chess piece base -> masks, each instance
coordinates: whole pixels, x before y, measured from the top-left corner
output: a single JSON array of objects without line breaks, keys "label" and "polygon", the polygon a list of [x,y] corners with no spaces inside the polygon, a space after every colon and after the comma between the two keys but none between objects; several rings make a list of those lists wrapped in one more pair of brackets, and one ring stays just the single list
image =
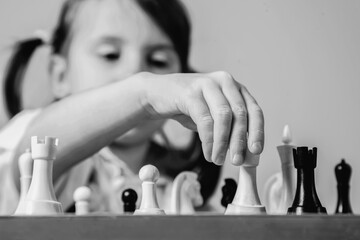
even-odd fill
[{"label": "chess piece base", "polygon": [[76,208],[75,214],[78,215],[85,215],[89,214],[89,203],[86,201],[80,201],[75,203],[75,210]]},{"label": "chess piece base", "polygon": [[288,210],[288,214],[292,214],[299,215],[310,213],[308,214],[315,213],[320,213],[327,214],[326,208],[321,206],[315,207],[310,208],[301,206],[298,206],[294,207],[290,207]]},{"label": "chess piece base", "polygon": [[13,215],[24,215],[24,201],[22,200],[20,200],[18,206]]},{"label": "chess piece base", "polygon": [[266,214],[266,210],[265,206],[261,205],[247,206],[243,206],[237,205],[230,203],[232,204],[228,204],[227,209],[226,207],[225,215],[243,215],[262,214]]},{"label": "chess piece base", "polygon": [[164,210],[157,208],[145,208],[147,209],[142,210],[144,209],[139,209],[135,210],[134,215],[165,215],[165,214]]},{"label": "chess piece base", "polygon": [[46,200],[42,201],[24,201],[23,204],[23,210],[25,211],[17,213],[17,215],[56,215],[63,214],[62,206],[61,203],[55,201]]}]

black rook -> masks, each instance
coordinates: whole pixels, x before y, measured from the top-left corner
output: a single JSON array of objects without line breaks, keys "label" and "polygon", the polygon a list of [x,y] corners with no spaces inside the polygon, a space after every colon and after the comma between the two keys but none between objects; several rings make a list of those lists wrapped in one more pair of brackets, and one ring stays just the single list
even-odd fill
[{"label": "black rook", "polygon": [[288,209],[288,213],[291,214],[301,215],[305,213],[326,213],[326,209],[322,206],[316,192],[314,170],[316,168],[317,148],[309,149],[306,147],[298,147],[297,149],[293,149],[294,165],[297,170],[297,186],[294,200],[292,206]]}]

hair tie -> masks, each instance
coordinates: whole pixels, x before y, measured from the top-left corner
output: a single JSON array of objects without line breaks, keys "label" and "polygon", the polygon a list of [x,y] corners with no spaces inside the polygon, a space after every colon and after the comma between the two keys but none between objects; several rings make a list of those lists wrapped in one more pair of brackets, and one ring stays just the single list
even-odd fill
[{"label": "hair tie", "polygon": [[35,31],[33,35],[41,40],[44,44],[49,45],[51,40],[51,37],[49,32],[45,30],[41,29],[39,29]]}]

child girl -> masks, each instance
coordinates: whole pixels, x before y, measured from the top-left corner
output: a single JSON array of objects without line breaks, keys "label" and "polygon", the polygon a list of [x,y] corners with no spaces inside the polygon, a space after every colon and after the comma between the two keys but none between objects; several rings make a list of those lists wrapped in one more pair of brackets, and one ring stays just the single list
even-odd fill
[{"label": "child girl", "polygon": [[[49,77],[55,98],[53,103],[43,109],[23,110],[21,104],[21,85],[27,62],[34,50],[47,42],[37,37],[20,42],[10,63],[5,78],[5,89],[6,105],[11,116],[15,116],[1,133],[2,139],[13,139],[4,141],[11,160],[12,171],[9,175],[13,184],[19,188],[19,172],[16,159],[29,147],[30,136],[57,136],[60,142],[53,172],[56,193],[65,210],[70,210],[73,205],[72,195],[76,188],[83,185],[89,185],[93,191],[91,203],[92,211],[103,211],[122,212],[121,191],[129,187],[139,190],[140,185],[137,174],[141,166],[150,163],[157,167],[164,178],[159,184],[160,203],[167,207],[169,182],[183,169],[198,172],[204,200],[208,199],[213,193],[219,178],[219,165],[223,164],[227,151],[233,164],[243,164],[246,148],[255,154],[260,154],[263,148],[264,136],[264,123],[261,109],[245,87],[238,83],[227,72],[217,72],[204,74],[192,73],[188,63],[190,40],[190,24],[183,6],[176,0],[70,0],[65,2],[59,21],[49,44],[52,50],[49,65]],[[183,132],[180,136],[163,128],[165,119],[174,119],[198,133]],[[6,206],[8,211],[15,206]],[[17,195],[8,193],[9,198]]]}]

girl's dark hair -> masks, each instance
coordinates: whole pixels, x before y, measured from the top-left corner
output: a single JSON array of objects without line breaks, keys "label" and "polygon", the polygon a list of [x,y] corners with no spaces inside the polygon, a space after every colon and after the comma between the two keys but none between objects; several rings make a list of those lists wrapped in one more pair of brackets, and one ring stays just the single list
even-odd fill
[{"label": "girl's dark hair", "polygon": [[190,72],[188,64],[188,59],[190,47],[190,42],[191,26],[189,21],[189,17],[185,8],[181,2],[176,0],[135,0],[138,4],[158,25],[163,31],[169,37],[173,44],[176,51],[179,56],[181,65],[181,71],[184,73]]},{"label": "girl's dark hair", "polygon": [[9,114],[12,117],[22,110],[21,107],[21,100],[22,80],[24,76],[29,61],[32,55],[36,48],[40,46],[44,43],[42,39],[34,37],[34,38],[18,42],[15,46],[14,52],[7,66],[7,72],[5,73],[4,84],[4,97],[6,107]]},{"label": "girl's dark hair", "polygon": [[[136,0],[136,3],[142,8],[145,13],[149,15],[160,28],[171,40],[180,59],[181,67],[181,72],[191,72],[188,64],[188,60],[190,44],[190,35],[191,29],[188,15],[182,3],[177,0]],[[10,117],[12,117],[22,110],[22,100],[21,95],[23,78],[32,55],[38,47],[44,44],[43,39],[35,37],[27,40],[19,41],[15,46],[14,52],[9,62],[5,73],[3,90],[5,91],[5,106]],[[70,40],[72,25],[79,7],[85,0],[67,0],[64,4],[60,13],[58,24],[53,34],[50,44],[54,54],[62,54],[65,52]]]}]

